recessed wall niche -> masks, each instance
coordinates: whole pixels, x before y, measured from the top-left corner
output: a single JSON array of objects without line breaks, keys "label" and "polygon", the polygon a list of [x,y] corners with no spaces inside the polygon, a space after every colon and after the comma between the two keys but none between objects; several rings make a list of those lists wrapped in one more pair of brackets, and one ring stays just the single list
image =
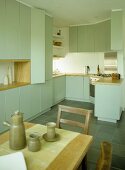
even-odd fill
[{"label": "recessed wall niche", "polygon": [[0,60],[0,90],[5,90],[11,88],[13,88],[25,85],[30,84],[31,80],[30,71],[30,60]]}]

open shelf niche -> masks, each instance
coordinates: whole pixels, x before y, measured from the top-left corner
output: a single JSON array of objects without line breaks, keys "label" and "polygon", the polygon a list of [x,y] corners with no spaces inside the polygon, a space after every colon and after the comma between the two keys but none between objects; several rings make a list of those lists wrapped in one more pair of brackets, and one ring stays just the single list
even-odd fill
[{"label": "open shelf niche", "polygon": [[[0,60],[0,64],[2,68],[3,65],[2,75],[3,73],[0,83],[0,91],[9,89],[18,87],[30,84],[31,80],[31,64],[30,60],[13,60],[9,59],[11,60]],[[8,73],[8,67],[11,66],[12,80],[12,82],[7,84],[4,84],[4,80],[3,82],[4,76],[6,76]]]}]

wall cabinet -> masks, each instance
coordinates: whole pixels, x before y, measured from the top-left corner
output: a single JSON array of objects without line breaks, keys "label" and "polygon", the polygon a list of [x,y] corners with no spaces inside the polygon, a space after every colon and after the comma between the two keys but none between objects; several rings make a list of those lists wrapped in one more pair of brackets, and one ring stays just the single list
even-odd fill
[{"label": "wall cabinet", "polygon": [[45,79],[48,80],[52,79],[52,52],[53,48],[51,47],[53,47],[52,44],[52,35],[53,29],[52,31],[53,25],[53,18],[49,16],[46,15],[45,18],[45,57],[46,55],[45,60]]},{"label": "wall cabinet", "polygon": [[85,52],[94,51],[94,26],[92,25],[86,25],[82,26],[78,26],[78,41],[77,39],[78,43],[78,52]]},{"label": "wall cabinet", "polygon": [[0,59],[29,59],[30,57],[30,15],[30,8],[20,3],[15,0],[1,0],[0,3],[0,23],[1,27],[0,32]]},{"label": "wall cabinet", "polygon": [[114,50],[122,50],[123,48],[123,11],[112,11],[111,14],[111,49]]},{"label": "wall cabinet", "polygon": [[97,24],[94,25],[95,29],[94,27],[95,36],[94,40],[95,39],[94,51],[97,52],[101,52],[108,51],[110,50],[111,38],[110,31],[111,33],[111,28],[110,24],[111,26],[111,21],[109,20],[107,21],[101,22]]},{"label": "wall cabinet", "polygon": [[53,80],[53,105],[54,105],[63,100],[64,100],[66,92],[66,77],[65,76],[62,76],[58,77],[54,77]]},{"label": "wall cabinet", "polygon": [[6,58],[7,59],[18,59],[19,57],[19,2],[18,2],[14,0],[6,0],[6,8],[5,13],[6,11],[5,17],[6,15],[5,20],[6,21],[5,28],[6,32],[5,39],[6,55],[4,59]]},{"label": "wall cabinet", "polygon": [[4,25],[6,25],[5,20],[5,0],[0,0],[0,58],[4,58],[6,56],[5,51],[6,53],[6,46],[5,48],[6,41],[5,43],[6,29],[5,31],[6,26]]},{"label": "wall cabinet", "polygon": [[83,95],[84,94],[83,87],[83,77],[81,76],[66,76],[66,99],[79,101],[83,101]]},{"label": "wall cabinet", "polygon": [[69,51],[72,52],[103,52],[108,51],[110,50],[111,42],[111,21],[109,20],[95,24],[87,25],[78,26],[74,26],[69,28]]},{"label": "wall cabinet", "polygon": [[69,52],[77,52],[78,48],[77,50],[77,46],[78,42],[77,43],[78,39],[77,36],[78,38],[78,29],[77,31],[78,27],[76,26],[71,26],[73,27],[69,27]]},{"label": "wall cabinet", "polygon": [[19,22],[20,20],[19,25],[19,59],[30,59],[31,53],[31,42],[30,44],[31,40],[31,8],[20,3],[20,11]]}]

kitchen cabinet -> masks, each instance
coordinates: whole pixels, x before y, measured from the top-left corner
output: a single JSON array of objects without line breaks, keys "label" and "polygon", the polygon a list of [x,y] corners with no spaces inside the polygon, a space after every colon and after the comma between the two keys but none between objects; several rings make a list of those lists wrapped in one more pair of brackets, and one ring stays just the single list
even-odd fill
[{"label": "kitchen cabinet", "polygon": [[66,99],[79,101],[83,101],[84,90],[83,89],[84,85],[83,87],[83,76],[66,76]]},{"label": "kitchen cabinet", "polygon": [[20,87],[20,112],[25,113],[23,114],[24,120],[25,120],[29,119],[32,115],[31,114],[31,85],[27,85],[29,86]]},{"label": "kitchen cabinet", "polygon": [[81,25],[83,26],[78,26],[78,41],[77,39],[78,43],[78,52],[93,52],[94,50],[94,26],[92,25]]},{"label": "kitchen cabinet", "polygon": [[90,77],[84,77],[83,80],[83,101],[85,101],[89,102],[90,100]]},{"label": "kitchen cabinet", "polygon": [[4,58],[5,59],[18,59],[19,57],[19,2],[18,2],[15,0],[6,0],[5,17],[5,22],[6,20],[5,27],[5,33],[6,31],[5,40],[6,54]]},{"label": "kitchen cabinet", "polygon": [[0,0],[0,59],[4,58],[6,54],[5,55],[6,49],[5,45],[6,41],[5,40],[6,32],[5,27],[6,29],[6,25],[5,20],[6,22],[5,18],[6,14],[5,16],[5,0]]},{"label": "kitchen cabinet", "polygon": [[53,48],[52,43],[52,35],[53,29],[52,31],[53,27],[53,18],[47,15],[45,17],[45,29],[46,27],[45,32],[45,57],[46,55],[45,60],[45,79],[48,80],[52,79],[52,52]]},{"label": "kitchen cabinet", "polygon": [[120,118],[122,110],[121,105],[122,105],[121,101],[122,103],[121,97],[122,99],[122,84],[110,85],[100,84],[96,84],[95,87],[95,104],[94,113],[95,115],[98,119],[99,120],[105,121],[112,122],[116,123],[118,119],[119,121],[120,119]]},{"label": "kitchen cabinet", "polygon": [[111,14],[111,49],[114,50],[122,50],[123,48],[123,11],[112,11]]},{"label": "kitchen cabinet", "polygon": [[6,130],[7,129],[5,125],[3,125],[3,123],[5,120],[5,97],[4,92],[0,92],[0,133]]},{"label": "kitchen cabinet", "polygon": [[32,8],[31,11],[31,82],[32,84],[41,83],[45,83],[45,12],[39,9]]},{"label": "kitchen cabinet", "polygon": [[10,121],[10,118],[13,113],[18,110],[20,110],[19,105],[19,99],[20,93],[19,88],[13,88],[15,89],[11,89],[4,91],[5,97],[5,119],[8,121]]},{"label": "kitchen cabinet", "polygon": [[77,40],[78,34],[77,36],[78,27],[76,26],[71,26],[73,27],[69,27],[69,52],[77,52],[77,47],[78,41],[77,43],[78,39]]},{"label": "kitchen cabinet", "polygon": [[64,76],[60,76],[58,77],[54,77],[53,80],[53,105],[54,105],[65,99],[66,89],[66,77]]},{"label": "kitchen cabinet", "polygon": [[94,50],[96,52],[102,52],[109,51],[110,49],[110,41],[111,43],[110,38],[111,40],[110,32],[111,28],[110,27],[110,20],[102,22],[101,22],[94,25],[95,29],[94,27],[95,32],[94,30],[95,34],[95,39],[94,37],[95,41],[95,45]]},{"label": "kitchen cabinet", "polygon": [[45,82],[47,83],[43,83],[41,86],[41,111],[44,112],[47,110],[49,110],[52,105],[52,94],[53,90],[52,92],[53,88],[51,87],[53,87],[52,83],[52,79],[47,81]]},{"label": "kitchen cabinet", "polygon": [[89,25],[75,26],[69,28],[69,51],[72,52],[101,52],[110,51],[111,47],[111,21],[109,20],[106,21],[94,24]]},{"label": "kitchen cabinet", "polygon": [[19,58],[22,59],[30,59],[31,53],[30,55],[31,51],[31,42],[30,44],[31,40],[30,38],[31,32],[31,8],[20,3],[20,7],[19,11],[20,9],[19,13],[20,11],[19,22],[19,32],[20,30],[19,35]]},{"label": "kitchen cabinet", "polygon": [[40,113],[41,111],[41,92],[40,94],[41,88],[41,84],[33,84],[35,85],[31,85],[30,89],[31,97],[31,101],[30,99],[31,103],[31,117],[36,116],[36,114]]}]

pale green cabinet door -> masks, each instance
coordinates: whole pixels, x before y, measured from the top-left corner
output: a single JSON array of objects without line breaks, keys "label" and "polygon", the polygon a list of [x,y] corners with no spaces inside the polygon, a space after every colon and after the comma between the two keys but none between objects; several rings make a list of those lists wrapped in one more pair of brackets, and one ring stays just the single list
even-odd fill
[{"label": "pale green cabinet door", "polygon": [[5,12],[5,0],[0,0],[0,59],[4,59],[5,57],[6,48],[5,47],[5,38],[6,34],[5,29],[5,15],[6,17]]},{"label": "pale green cabinet door", "polygon": [[33,84],[40,83],[44,83],[45,81],[45,15],[44,11],[38,9],[32,8],[31,11],[31,83]]},{"label": "pale green cabinet door", "polygon": [[19,107],[19,95],[20,97],[19,93],[20,95],[19,88],[13,88],[15,89],[10,89],[5,91],[5,108],[6,120],[9,120],[10,122],[10,118],[13,113],[18,110],[18,112],[20,108]]},{"label": "pale green cabinet door", "polygon": [[83,88],[83,77],[81,76],[66,76],[66,99],[79,101],[83,101],[83,96],[84,95]]},{"label": "pale green cabinet door", "polygon": [[85,25],[83,26],[79,26],[78,29],[78,52],[93,52],[94,50],[94,26],[92,25]]},{"label": "pale green cabinet door", "polygon": [[19,55],[19,2],[18,2],[14,0],[6,0],[6,28],[5,26],[6,30],[6,58],[9,59],[18,59]]},{"label": "pale green cabinet door", "polygon": [[49,109],[52,105],[52,89],[53,91],[52,86],[52,79],[47,81],[45,82],[47,83],[41,84],[41,110],[44,111]]},{"label": "pale green cabinet door", "polygon": [[19,58],[22,59],[30,59],[31,53],[30,55],[31,51],[31,41],[30,37],[31,33],[31,8],[24,5],[20,3],[20,18],[19,18],[20,20],[19,27],[20,25],[19,30],[20,30],[19,35]]},{"label": "pale green cabinet door", "polygon": [[78,29],[77,31],[77,26],[71,26],[73,27],[69,27],[69,52],[77,52],[77,35],[78,37],[77,33]]},{"label": "pale green cabinet door", "polygon": [[29,86],[20,87],[20,112],[24,113],[24,114],[23,117],[24,115],[24,120],[28,119],[32,116],[31,113],[31,85],[27,85]]},{"label": "pale green cabinet door", "polygon": [[34,84],[36,85],[31,85],[30,89],[31,95],[31,116],[37,116],[35,115],[41,112],[41,84]]},{"label": "pale green cabinet door", "polygon": [[111,47],[110,49],[111,45],[110,46],[111,42],[111,33],[110,29],[111,27],[111,23],[109,19],[108,21],[106,21],[99,23],[95,24],[95,45],[94,49],[96,49],[93,51],[97,52],[101,52],[110,51]]},{"label": "pale green cabinet door", "polygon": [[89,102],[90,96],[90,78],[88,77],[84,77],[83,80],[83,97],[84,101],[85,101]]},{"label": "pale green cabinet door", "polygon": [[106,22],[105,20],[105,45],[106,43],[105,48],[106,50],[104,51],[111,51],[111,20],[107,20]]},{"label": "pale green cabinet door", "polygon": [[121,11],[113,11],[111,14],[111,49],[114,50],[121,50],[123,47],[123,12]]},{"label": "pale green cabinet door", "polygon": [[5,121],[5,98],[4,91],[1,91],[0,94],[0,133],[6,130],[7,128],[4,124],[3,126],[3,122]]},{"label": "pale green cabinet door", "polygon": [[66,77],[64,76],[60,76],[62,77],[57,77],[53,78],[53,105],[54,105],[65,99],[66,89]]},{"label": "pale green cabinet door", "polygon": [[52,64],[53,66],[52,61],[52,47],[53,49],[52,42],[52,36],[53,30],[52,32],[53,25],[53,21],[52,17],[46,15],[45,18],[45,57],[46,55],[45,60],[45,79],[48,80],[52,79]]},{"label": "pale green cabinet door", "polygon": [[102,23],[95,24],[95,44],[94,51],[97,52],[104,52],[105,50],[105,35],[106,37],[105,32],[105,22],[100,22]]}]

